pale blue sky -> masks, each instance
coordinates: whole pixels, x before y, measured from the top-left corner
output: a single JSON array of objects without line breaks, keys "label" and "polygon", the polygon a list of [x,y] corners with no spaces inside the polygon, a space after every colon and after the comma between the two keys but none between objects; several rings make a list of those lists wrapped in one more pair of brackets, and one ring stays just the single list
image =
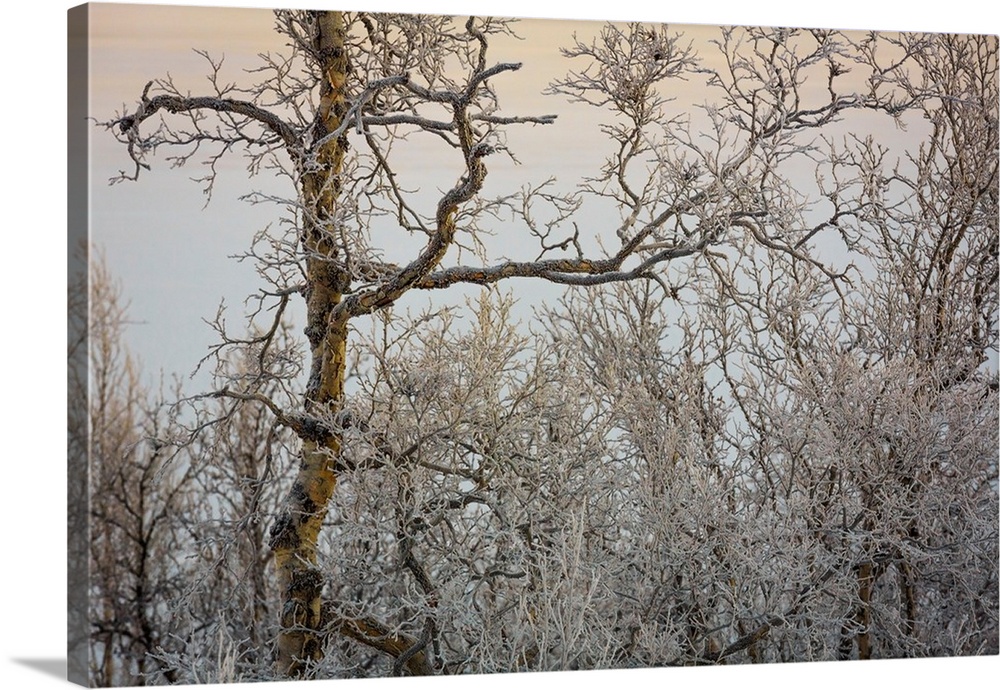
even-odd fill
[{"label": "pale blue sky", "polygon": [[[248,181],[238,154],[226,159],[211,202],[206,208],[199,186],[188,179],[203,174],[197,163],[171,170],[163,152],[149,161],[154,169],[141,173],[139,181],[108,186],[105,181],[130,164],[125,151],[106,131],[92,130],[92,241],[104,251],[131,304],[130,345],[149,372],[189,374],[216,336],[202,320],[213,317],[222,299],[229,307],[228,324],[241,336],[242,300],[260,286],[251,264],[234,262],[229,256],[246,250],[253,233],[280,220],[279,209],[273,206],[251,206],[236,199],[254,189],[287,196],[292,193],[286,182],[260,177]],[[206,62],[192,50],[196,48],[225,58],[224,79],[247,82],[240,70],[257,65],[256,53],[282,51],[282,39],[273,32],[271,12],[261,9],[222,9],[129,5],[97,5],[92,11],[92,115],[106,119],[125,102],[130,111],[147,80],[169,73],[180,88],[197,95],[206,89]],[[500,157],[491,158],[487,193],[512,192],[527,182],[536,184],[555,174],[566,187],[597,168],[607,143],[596,126],[604,115],[592,108],[568,105],[563,99],[540,94],[549,81],[578,66],[559,56],[558,48],[570,43],[575,32],[583,36],[600,28],[597,22],[526,20],[517,27],[524,41],[495,40],[491,52],[492,61],[523,61],[523,70],[494,79],[506,114],[560,114],[555,126],[508,128],[510,146],[522,163],[519,167]],[[456,169],[439,163],[450,155],[431,137],[413,145],[411,165],[400,172],[425,192],[420,195],[430,213],[437,198],[435,191],[453,184]],[[522,282],[515,286],[526,298],[520,314],[527,318],[531,301],[554,298],[561,290],[544,284]],[[704,42],[715,34],[710,26],[674,25],[699,46],[704,56],[713,55]],[[585,230],[610,231],[617,219],[598,210],[579,219]],[[686,111],[703,97],[699,91],[678,92],[675,108]],[[498,236],[498,250],[506,255],[515,255],[522,237]],[[901,133],[888,126],[879,135],[892,139]],[[429,297],[424,293],[409,298],[406,302],[421,304]],[[406,254],[386,258],[403,262]],[[455,294],[434,297],[455,300]]]},{"label": "pale blue sky", "polygon": [[[107,132],[93,131],[92,241],[104,250],[113,273],[118,276],[131,303],[130,343],[148,370],[189,373],[215,336],[201,319],[212,317],[222,298],[231,309],[229,324],[238,329],[242,299],[260,285],[250,264],[238,264],[227,257],[245,250],[254,232],[279,220],[279,209],[271,205],[253,206],[235,200],[254,188],[280,195],[291,195],[287,180],[247,179],[244,161],[235,155],[226,160],[211,202],[206,208],[199,186],[188,179],[201,174],[198,164],[172,171],[163,154],[149,161],[153,169],[142,173],[138,181],[108,186],[103,182],[129,163],[125,150]],[[91,105],[95,118],[109,117],[126,100],[135,99],[149,79],[169,72],[180,87],[196,94],[205,87],[205,62],[191,48],[205,49],[215,57],[225,55],[226,79],[244,79],[239,70],[256,65],[256,53],[283,49],[268,11],[255,10],[99,5],[93,11],[92,69],[94,88]],[[491,49],[492,61],[523,61],[523,70],[493,80],[508,114],[560,114],[555,126],[508,128],[509,144],[522,163],[518,167],[500,155],[490,159],[486,192],[514,192],[527,182],[537,184],[554,174],[568,183],[599,166],[602,138],[597,129],[600,114],[591,108],[568,106],[564,99],[540,95],[547,83],[570,67],[557,48],[570,44],[574,31],[583,34],[599,29],[599,23],[528,20],[517,26],[524,41],[495,41]],[[437,190],[453,185],[457,168],[449,164],[452,156],[435,138],[416,139],[407,158],[412,164],[400,170],[406,185],[419,187],[429,215],[438,197]],[[548,285],[521,284],[529,299],[561,292]],[[500,252],[516,256],[518,238],[498,238]],[[589,217],[585,221],[609,224],[615,219]],[[426,292],[406,301],[419,304],[427,300]],[[391,255],[389,260],[406,261],[407,254]],[[690,27],[691,34],[706,33],[702,27]]]}]

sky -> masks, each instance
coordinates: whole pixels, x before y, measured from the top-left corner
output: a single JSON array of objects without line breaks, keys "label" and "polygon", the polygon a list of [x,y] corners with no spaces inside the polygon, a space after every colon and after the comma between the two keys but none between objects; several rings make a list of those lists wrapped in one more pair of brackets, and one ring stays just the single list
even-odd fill
[{"label": "sky", "polygon": [[[92,243],[100,248],[131,304],[130,343],[148,368],[189,374],[215,336],[202,319],[211,318],[224,298],[235,328],[243,299],[259,285],[251,265],[228,258],[246,249],[252,233],[281,218],[274,206],[252,206],[238,201],[239,196],[255,189],[286,196],[292,192],[284,182],[261,177],[248,182],[240,157],[227,157],[211,202],[207,205],[199,187],[189,179],[202,173],[196,164],[172,171],[162,155],[151,160],[152,170],[141,174],[138,181],[110,186],[102,183],[130,164],[124,148],[105,131],[92,131]],[[270,12],[263,10],[187,8],[155,8],[151,13],[138,6],[96,5],[92,15],[92,116],[109,119],[124,101],[133,101],[149,79],[169,72],[177,84],[195,94],[206,87],[205,60],[192,51],[193,47],[225,58],[226,78],[241,79],[240,69],[255,66],[257,53],[282,51],[282,39],[273,32]],[[538,183],[552,175],[568,177],[593,168],[600,161],[591,147],[581,146],[580,131],[596,132],[597,121],[588,109],[568,108],[563,100],[540,95],[551,77],[560,73],[558,46],[568,44],[574,32],[591,33],[599,24],[531,20],[516,27],[525,41],[496,41],[491,48],[493,61],[524,61],[522,71],[495,79],[507,114],[560,114],[557,126],[511,128],[511,147],[522,163],[517,166],[497,156],[490,160],[488,188],[516,190],[528,179]],[[405,160],[412,163],[400,173],[421,189],[420,199],[430,211],[440,190],[454,183],[454,169],[436,162],[450,153],[426,138],[416,140]],[[405,262],[405,251],[387,258]]]},{"label": "sky", "polygon": [[[5,192],[4,293],[2,354],[8,391],[3,427],[7,434],[5,480],[0,486],[5,549],[3,650],[0,677],[8,687],[34,688],[64,687],[65,557],[61,550],[64,542],[65,448],[61,428],[65,395],[64,343],[65,283],[65,160],[66,10],[76,3],[35,0],[5,7],[4,38],[4,109]],[[652,3],[647,0],[618,0],[613,3],[583,3],[564,0],[476,0],[478,12],[536,16],[636,19],[706,23],[762,24],[999,33],[1000,11],[995,4],[976,0],[956,0],[946,3],[875,3],[865,0],[812,3],[784,0],[764,4],[725,0],[708,3]],[[665,682],[709,688],[743,686],[834,688],[865,686],[947,687],[956,683],[987,686],[1000,670],[1000,657],[969,659],[702,669],[677,669],[573,675],[569,682],[626,683],[639,687],[660,687]],[[179,181],[169,206],[175,213],[174,228],[184,229],[201,207],[196,189]],[[468,1],[438,0],[405,3],[400,0],[366,0],[365,8],[459,12],[468,7]],[[410,683],[407,687],[457,688],[468,680],[452,678]],[[563,677],[540,674],[517,678],[519,684],[540,688]],[[262,7],[295,3],[217,0],[214,4]],[[506,686],[510,678],[494,677],[476,681],[487,688]],[[115,104],[135,97],[134,83],[126,94],[110,98]],[[142,51],[120,58],[138,66]],[[390,687],[388,680],[370,682],[365,687]],[[334,687],[334,681],[311,683],[309,687]],[[165,195],[162,177],[152,188]],[[285,682],[268,687],[302,687]]]},{"label": "sky", "polygon": [[[109,185],[104,182],[131,165],[124,148],[102,129],[92,131],[92,243],[104,256],[130,304],[129,343],[152,378],[162,371],[188,376],[217,336],[206,323],[224,300],[230,325],[238,330],[243,299],[260,287],[252,266],[229,258],[245,250],[254,232],[281,219],[277,207],[242,204],[237,198],[253,189],[286,196],[292,193],[285,181],[275,181],[264,176],[248,181],[244,162],[237,154],[226,158],[210,204],[192,179],[203,172],[197,163],[173,170],[162,154],[149,160],[153,170],[141,172],[138,181]],[[98,119],[111,119],[123,106],[131,111],[147,80],[169,74],[180,88],[197,95],[207,89],[205,60],[193,48],[224,59],[224,78],[247,81],[241,70],[257,65],[257,53],[282,51],[283,39],[274,32],[271,12],[260,9],[153,7],[98,4],[91,12],[91,114]],[[599,30],[601,23],[526,19],[515,27],[521,39],[497,37],[491,41],[491,61],[524,63],[522,70],[493,79],[506,114],[558,114],[555,126],[507,128],[510,146],[520,164],[498,156],[491,157],[486,192],[515,191],[527,183],[537,184],[554,175],[568,185],[600,166],[603,138],[598,128],[605,115],[596,109],[570,105],[564,98],[542,95],[549,82],[572,67],[558,49]],[[454,157],[432,137],[414,138],[400,171],[404,183],[420,188],[419,199],[429,215],[441,191],[454,184],[456,168],[443,161]],[[531,306],[558,296],[562,289],[534,281],[516,286],[523,295],[518,317],[529,319]],[[524,247],[501,230],[496,242],[496,254],[512,255]],[[715,29],[692,25],[677,28],[692,40],[704,43]],[[388,260],[406,263],[409,253],[386,242]],[[431,298],[425,293],[408,297],[403,303],[419,308]],[[584,221],[609,227],[618,219],[597,214]],[[477,290],[450,290],[449,300],[459,300]],[[192,386],[207,386],[205,376],[197,377]],[[304,320],[298,299],[296,324]]]},{"label": "sky", "polygon": [[[281,220],[279,208],[239,202],[240,196],[254,190],[289,197],[293,192],[286,183],[263,176],[248,181],[244,161],[237,153],[225,158],[210,204],[192,179],[205,171],[196,161],[172,170],[164,151],[148,160],[153,169],[140,173],[138,182],[106,183],[122,169],[132,169],[124,147],[105,130],[91,129],[91,240],[121,284],[132,322],[128,329],[128,343],[153,381],[163,372],[188,377],[217,337],[208,324],[223,302],[234,337],[241,337],[243,300],[261,286],[251,264],[230,258],[246,250],[254,233]],[[206,61],[195,49],[224,60],[222,77],[242,84],[252,81],[241,71],[258,65],[258,53],[281,53],[284,39],[273,31],[272,13],[264,9],[250,9],[96,4],[91,11],[91,116],[108,121],[123,108],[131,112],[147,81],[169,74],[180,89],[196,95],[207,92]],[[581,66],[560,56],[559,48],[597,33],[601,22],[537,19],[523,19],[515,28],[522,40],[497,37],[491,41],[490,61],[524,63],[518,73],[501,75],[492,81],[500,96],[504,114],[558,114],[556,124],[542,127],[519,126],[507,128],[510,146],[520,165],[497,155],[490,158],[486,193],[512,192],[555,176],[566,190],[599,167],[608,145],[599,128],[607,113],[541,93],[551,80]],[[431,215],[440,191],[454,184],[455,168],[446,164],[453,156],[432,137],[415,138],[400,170],[403,182],[420,188],[426,214]],[[522,295],[517,317],[528,320],[533,306],[556,298],[563,289],[543,283],[522,281],[509,287]],[[671,27],[693,43],[710,66],[719,56],[707,44],[715,35],[715,27],[675,22]],[[670,83],[675,112],[689,112],[704,97],[697,81]],[[618,218],[599,207],[587,207],[580,224],[609,238]],[[494,255],[512,256],[525,247],[524,240],[500,226]],[[396,232],[387,246],[387,259],[404,264],[413,254],[396,243]],[[408,296],[400,305],[419,308],[431,298],[426,292]],[[432,299],[458,301],[477,290],[463,288]],[[901,133],[889,124],[878,133],[885,140],[900,139]],[[292,316],[299,330],[304,319],[300,299]],[[200,390],[208,385],[206,370],[190,386]],[[813,177],[811,169],[803,169],[804,180]]]}]

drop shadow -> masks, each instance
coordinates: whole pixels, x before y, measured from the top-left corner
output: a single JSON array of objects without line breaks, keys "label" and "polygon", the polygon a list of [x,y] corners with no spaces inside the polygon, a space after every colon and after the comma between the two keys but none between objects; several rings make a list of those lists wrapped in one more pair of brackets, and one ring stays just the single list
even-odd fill
[{"label": "drop shadow", "polygon": [[66,680],[67,676],[67,660],[63,658],[12,658],[13,662],[61,680]]}]

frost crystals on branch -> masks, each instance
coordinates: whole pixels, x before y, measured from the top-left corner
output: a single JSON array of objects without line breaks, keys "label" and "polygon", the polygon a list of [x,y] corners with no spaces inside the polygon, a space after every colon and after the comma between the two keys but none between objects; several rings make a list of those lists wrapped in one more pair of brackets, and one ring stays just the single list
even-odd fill
[{"label": "frost crystals on branch", "polygon": [[[500,96],[517,88],[521,62],[493,57],[516,27],[508,20],[279,9],[274,20],[289,52],[263,55],[250,88],[228,83],[222,61],[209,57],[209,92],[195,97],[169,79],[149,82],[134,111],[104,124],[128,148],[134,181],[163,148],[174,165],[205,161],[205,192],[212,193],[222,156],[239,149],[251,174],[273,176],[289,190],[250,192],[249,202],[277,204],[284,218],[247,241],[264,286],[251,298],[249,335],[231,334],[221,311],[212,322],[220,341],[202,364],[216,363],[216,389],[188,399],[198,410],[187,448],[206,496],[224,493],[235,533],[191,527],[200,554],[216,565],[184,594],[192,616],[205,615],[204,598],[238,591],[245,605],[207,635],[193,623],[187,649],[165,649],[158,661],[185,679],[206,677],[191,655],[200,639],[245,678],[265,679],[271,639],[277,676],[422,674],[996,653],[997,46],[994,38],[724,27],[703,46],[664,26],[609,25],[563,50],[572,71],[550,83],[549,95],[599,112],[603,124],[580,139],[605,159],[572,187],[556,175],[510,184],[489,170],[517,162],[506,133],[520,127],[560,127],[554,116],[505,112]],[[516,322],[511,291],[532,289],[517,277],[568,287],[529,324]],[[428,165],[415,174],[404,158],[430,142],[443,175],[435,193]],[[412,297],[424,290],[467,296],[474,285],[477,296],[418,309]],[[905,151],[881,139],[886,126],[913,132]],[[294,343],[286,321],[303,304],[305,341]]]}]

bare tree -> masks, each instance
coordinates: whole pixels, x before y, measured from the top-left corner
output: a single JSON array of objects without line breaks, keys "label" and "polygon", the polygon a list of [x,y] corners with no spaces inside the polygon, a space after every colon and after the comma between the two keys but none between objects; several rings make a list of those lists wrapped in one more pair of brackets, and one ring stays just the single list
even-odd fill
[{"label": "bare tree", "polygon": [[128,315],[119,290],[103,263],[95,262],[90,271],[89,324],[89,406],[89,502],[90,547],[89,564],[91,647],[90,677],[95,685],[145,685],[162,677],[171,682],[177,678],[173,669],[155,663],[155,654],[173,648],[173,606],[187,585],[182,552],[188,541],[180,519],[192,510],[188,497],[192,468],[171,463],[159,439],[173,422],[141,379],[140,368],[122,340]]},{"label": "bare tree", "polygon": [[[930,132],[917,151],[900,160],[873,137],[848,137],[830,157],[829,177],[820,180],[835,207],[855,208],[836,222],[858,265],[854,284],[835,294],[822,274],[774,255],[742,263],[759,290],[756,313],[710,318],[729,389],[747,426],[737,443],[762,490],[755,501],[788,516],[802,560],[814,562],[804,579],[812,587],[810,601],[785,605],[812,628],[814,652],[796,651],[792,658],[911,656],[979,653],[997,646],[996,493],[997,398],[995,365],[997,312],[997,58],[995,41],[980,37],[940,36],[918,51],[912,38],[900,43],[897,54],[914,53],[922,77],[907,88],[909,95],[944,89],[940,96],[918,100]],[[874,57],[874,38],[860,42],[858,51]],[[734,354],[753,353],[752,362]]]},{"label": "bare tree", "polygon": [[[218,317],[220,362],[238,347],[249,366],[228,369],[208,398],[222,403],[196,430],[249,414],[258,430],[282,427],[299,438],[298,462],[268,536],[278,595],[278,673],[425,673],[818,658],[872,654],[873,606],[881,596],[899,599],[891,625],[918,641],[925,608],[936,631],[956,599],[935,603],[951,579],[916,580],[919,557],[951,548],[917,517],[966,490],[966,506],[946,529],[968,547],[995,533],[996,466],[986,429],[996,418],[995,384],[981,384],[983,356],[996,345],[996,43],[990,39],[743,28],[722,28],[710,59],[665,26],[610,25],[564,51],[577,69],[551,83],[549,93],[601,109],[609,154],[603,166],[573,190],[544,181],[491,197],[485,194],[489,158],[509,154],[504,134],[511,126],[556,125],[553,116],[501,113],[497,85],[516,78],[520,63],[490,61],[491,42],[514,29],[509,20],[280,10],[274,19],[291,52],[264,58],[255,86],[229,85],[210,55],[210,92],[196,97],[168,78],[148,83],[135,110],[106,123],[131,153],[134,180],[158,149],[171,146],[175,163],[208,156],[207,192],[213,191],[216,161],[235,148],[246,152],[251,170],[288,178],[290,199],[252,193],[251,202],[277,201],[288,214],[283,232],[260,232],[249,251],[264,281],[249,337],[229,333]],[[589,289],[546,317],[546,333],[518,331],[494,285],[515,277]],[[837,125],[862,113],[906,127],[925,113],[933,129],[921,149],[896,163],[872,140],[837,140]],[[416,137],[437,141],[451,180],[432,202],[414,190],[398,157]],[[466,326],[447,308],[404,318],[403,295],[464,285],[489,287]],[[289,303],[304,299],[309,359],[304,392],[296,389],[294,348],[276,338]],[[985,606],[944,648],[957,652],[996,649],[996,626]],[[987,546],[962,552],[985,578],[962,586],[996,597]],[[707,105],[676,107],[666,94],[677,80],[699,80]],[[868,263],[855,271],[816,250],[821,239]],[[497,228],[526,247],[512,259],[498,253],[488,237]],[[955,432],[970,445],[946,463],[941,455]],[[938,648],[897,642],[886,653],[933,654]],[[260,483],[263,448],[254,447],[247,472]],[[596,227],[593,205],[617,213],[618,222]],[[881,575],[891,566],[900,584],[888,594]],[[898,338],[914,334],[909,358],[900,353]],[[901,299],[912,307],[887,327]],[[851,290],[851,278],[881,291]]]},{"label": "bare tree", "polygon": [[[193,674],[202,680],[223,681],[239,678],[267,678],[268,652],[277,624],[278,595],[268,574],[268,526],[279,512],[281,495],[288,490],[288,461],[294,454],[292,435],[263,405],[236,405],[224,395],[207,402],[199,396],[194,399],[189,421],[183,431],[175,428],[174,437],[190,454],[195,470],[193,479],[203,503],[184,516],[192,539],[189,549],[204,566],[190,579],[182,602],[188,621],[187,646],[192,649],[214,648],[231,663],[230,676],[203,664]],[[277,322],[270,349],[247,346],[220,363],[216,374],[220,390],[236,381],[250,382],[266,370],[272,373],[256,391],[274,401],[281,395],[279,371],[285,366],[287,376],[294,377],[300,369],[302,357],[290,341],[286,325]],[[172,662],[181,668],[189,665],[194,653],[176,655]],[[207,425],[196,434],[190,429]],[[272,361],[275,356],[285,358],[283,362]]]}]

